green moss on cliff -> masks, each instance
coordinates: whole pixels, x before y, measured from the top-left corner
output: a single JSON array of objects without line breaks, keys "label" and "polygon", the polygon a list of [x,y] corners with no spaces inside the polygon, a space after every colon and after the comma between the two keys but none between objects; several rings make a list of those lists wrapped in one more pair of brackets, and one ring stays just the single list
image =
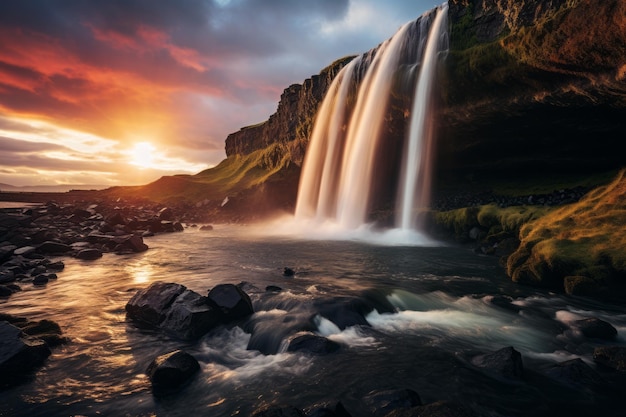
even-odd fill
[{"label": "green moss on cliff", "polygon": [[623,170],[611,184],[595,189],[577,203],[565,206],[547,214],[535,221],[524,225],[520,231],[521,246],[507,261],[507,271],[514,281],[563,289],[566,277],[587,277],[577,281],[596,282],[598,292],[603,287],[606,291],[623,290],[626,285],[626,236],[623,232],[623,227],[626,222],[626,175]]}]

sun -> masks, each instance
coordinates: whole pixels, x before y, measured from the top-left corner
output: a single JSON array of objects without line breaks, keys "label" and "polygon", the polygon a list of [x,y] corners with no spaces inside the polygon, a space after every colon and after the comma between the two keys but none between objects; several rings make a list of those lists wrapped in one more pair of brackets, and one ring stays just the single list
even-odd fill
[{"label": "sun", "polygon": [[155,157],[154,153],[156,149],[150,142],[143,141],[135,143],[134,147],[129,150],[129,159],[130,164],[143,168],[149,168],[153,166]]}]

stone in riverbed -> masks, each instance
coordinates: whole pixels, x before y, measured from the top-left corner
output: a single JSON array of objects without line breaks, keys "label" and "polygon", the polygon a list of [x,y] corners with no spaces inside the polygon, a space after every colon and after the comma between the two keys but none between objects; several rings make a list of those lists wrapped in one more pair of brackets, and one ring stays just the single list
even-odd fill
[{"label": "stone in riverbed", "polygon": [[207,299],[196,292],[187,289],[176,298],[167,311],[165,320],[158,326],[166,331],[184,339],[195,339],[205,334],[220,324],[220,317],[212,307],[207,304]]},{"label": "stone in riverbed", "polygon": [[603,346],[594,348],[593,358],[595,362],[618,371],[626,372],[626,347],[620,346]]},{"label": "stone in riverbed", "polygon": [[589,318],[585,319],[574,321],[574,327],[581,331],[583,335],[589,338],[592,338],[608,340],[613,340],[617,335],[617,330],[609,323],[597,318]]},{"label": "stone in riverbed", "polygon": [[554,379],[564,384],[575,387],[588,387],[592,388],[605,383],[601,375],[579,358],[570,360],[553,365],[545,371],[545,374]]},{"label": "stone in riverbed", "polygon": [[521,354],[512,347],[506,347],[492,353],[480,355],[472,358],[471,363],[475,366],[482,368],[501,376],[512,379],[521,379],[523,375],[523,366]]},{"label": "stone in riverbed", "polygon": [[363,400],[364,403],[370,411],[372,416],[384,416],[395,410],[402,409],[409,409],[423,404],[418,393],[410,389],[393,389],[395,390],[374,391],[369,393]]},{"label": "stone in riverbed", "polygon": [[305,334],[294,337],[290,342],[286,351],[293,352],[297,351],[319,355],[325,355],[339,350],[340,346],[339,344],[324,337],[311,334]]},{"label": "stone in riverbed", "polygon": [[90,249],[83,249],[79,251],[76,255],[77,258],[83,260],[93,260],[101,258],[103,255],[101,251],[97,249],[93,248],[88,248]]},{"label": "stone in riverbed", "polygon": [[28,336],[23,335],[22,331],[17,327],[5,321],[0,321],[0,387],[4,387],[19,383],[22,379],[36,368],[40,366],[51,353],[49,347],[43,340]]},{"label": "stone in riverbed", "polygon": [[208,293],[208,303],[212,306],[221,314],[223,321],[227,322],[239,319],[250,315],[254,313],[252,303],[248,295],[241,289],[235,285],[231,284],[220,284],[211,289]]},{"label": "stone in riverbed", "polygon": [[146,372],[152,384],[153,392],[156,395],[166,394],[181,389],[200,369],[198,361],[190,354],[181,350],[177,350],[172,352],[159,356],[152,361]]},{"label": "stone in riverbed", "polygon": [[168,310],[177,297],[185,291],[186,287],[179,284],[171,283],[155,282],[145,289],[138,291],[125,306],[127,315],[130,319],[142,322],[150,325],[157,326],[165,319]]},{"label": "stone in riverbed", "polygon": [[68,252],[72,250],[71,246],[58,242],[50,241],[46,241],[37,246],[37,250],[39,253],[46,254],[62,254]]}]

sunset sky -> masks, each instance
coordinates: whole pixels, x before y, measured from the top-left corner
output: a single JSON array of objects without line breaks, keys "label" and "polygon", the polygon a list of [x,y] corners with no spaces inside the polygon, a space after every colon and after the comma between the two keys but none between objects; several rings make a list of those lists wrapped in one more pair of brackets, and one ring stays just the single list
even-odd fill
[{"label": "sunset sky", "polygon": [[294,83],[300,83],[336,59],[346,55],[362,53],[390,37],[402,23],[412,20],[442,1],[424,0],[180,0],[19,0],[0,2],[0,182],[14,185],[69,184],[127,185],[148,183],[164,175],[193,174],[216,164],[225,158],[224,141],[227,135],[243,126],[261,122],[274,112],[283,89]]}]

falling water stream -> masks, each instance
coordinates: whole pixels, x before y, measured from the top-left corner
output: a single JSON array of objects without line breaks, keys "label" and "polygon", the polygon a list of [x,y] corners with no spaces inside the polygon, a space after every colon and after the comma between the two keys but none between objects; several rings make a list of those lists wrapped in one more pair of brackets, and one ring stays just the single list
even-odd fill
[{"label": "falling water stream", "polygon": [[[400,230],[412,230],[416,228],[416,210],[428,203],[430,175],[430,154],[434,133],[431,128],[432,96],[436,79],[436,70],[441,51],[447,49],[447,3],[416,20],[403,25],[394,36],[382,44],[373,52],[358,57],[341,70],[331,85],[318,113],[303,167],[296,208],[296,219],[303,221],[314,218],[319,222],[330,220],[344,229],[355,229],[367,223],[374,182],[379,180],[375,168],[383,137],[382,132],[388,117],[388,104],[393,91],[406,72],[414,78],[403,88],[412,97],[411,117],[406,128],[407,135],[402,160],[395,164],[402,170],[398,182],[396,224]],[[358,85],[355,103],[351,109],[347,105],[347,96],[364,64],[366,69]],[[406,63],[407,56],[412,58],[414,62]]]}]

